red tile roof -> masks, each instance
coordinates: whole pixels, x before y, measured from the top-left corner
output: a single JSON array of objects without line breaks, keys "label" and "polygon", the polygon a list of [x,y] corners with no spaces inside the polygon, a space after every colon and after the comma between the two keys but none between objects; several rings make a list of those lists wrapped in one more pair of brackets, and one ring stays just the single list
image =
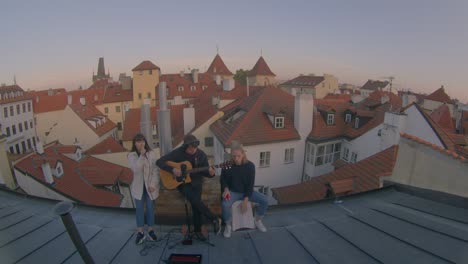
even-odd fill
[{"label": "red tile roof", "polygon": [[[377,91],[360,103],[354,105],[350,102],[333,99],[315,99],[314,101],[318,111],[314,111],[313,126],[309,138],[315,141],[320,141],[342,137],[352,139],[362,135],[370,130],[383,123],[385,114],[386,111],[399,109],[401,106],[401,100],[395,94],[388,95],[388,92]],[[382,105],[380,99],[378,101],[373,99],[376,96],[372,96],[373,94],[380,95],[385,95],[389,96],[390,101]],[[333,109],[335,116],[333,125],[327,125],[326,112],[332,111]],[[361,123],[358,129],[354,128],[355,117],[359,117]],[[352,114],[352,121],[348,123],[345,122],[345,114],[347,113]]]},{"label": "red tile roof", "polygon": [[340,101],[347,102],[351,101],[351,95],[349,94],[328,94],[323,98],[322,99],[330,101],[331,100],[335,100]]},{"label": "red tile roof", "polygon": [[[16,85],[10,85],[8,86],[0,86],[0,95],[1,95],[0,99],[0,103],[3,104],[33,99],[33,97],[30,92],[25,92],[20,86]],[[17,95],[15,94],[19,92],[22,95]],[[14,97],[10,94],[15,93]]]},{"label": "red tile roof", "polygon": [[86,151],[86,154],[91,155],[106,154],[110,153],[127,152],[127,150],[122,146],[111,136],[108,137],[108,138],[97,144]]},{"label": "red tile roof", "polygon": [[442,87],[438,89],[429,95],[424,99],[445,103],[451,103],[452,101],[450,97],[446,94],[443,85]]},{"label": "red tile roof", "polygon": [[[229,109],[222,118],[211,125],[210,129],[221,142],[225,146],[229,146],[232,140],[238,140],[245,145],[251,145],[267,143],[278,141],[298,140],[300,137],[294,126],[294,97],[288,93],[276,87],[269,86],[264,88],[259,89],[248,97],[243,98],[237,107]],[[274,128],[267,114],[280,114],[284,115],[284,128]],[[240,116],[232,121],[232,118],[239,115]]]},{"label": "red tile roof", "polygon": [[[89,104],[84,105],[78,104],[71,104],[70,107],[85,124],[94,132],[99,136],[101,136],[112,130],[116,128],[116,124],[109,119],[93,105]],[[100,121],[106,121],[102,124],[97,126],[96,128],[91,125],[89,121],[97,118],[102,120]]]},{"label": "red tile roof", "polygon": [[[136,134],[140,132],[141,112],[141,108],[134,108],[127,111],[125,118],[122,139],[124,141],[131,141]],[[184,135],[183,120],[183,109],[188,106],[184,105],[171,105],[170,108],[171,128],[173,140],[174,145],[182,140]],[[159,109],[159,105],[158,107],[151,107],[150,110],[151,120],[153,125],[157,124],[157,110]]]},{"label": "red tile roof", "polygon": [[388,81],[384,81],[372,80],[369,79],[360,89],[371,90],[373,91],[380,90],[386,87],[389,83]]},{"label": "red tile roof", "polygon": [[301,75],[293,79],[287,81],[281,84],[282,85],[305,86],[307,86],[314,87],[319,84],[325,80],[323,76],[305,75]]},{"label": "red tile roof", "polygon": [[138,65],[134,68],[131,70],[133,71],[150,70],[155,69],[160,70],[160,68],[150,61],[148,60],[144,60],[146,61],[143,61]]},{"label": "red tile roof", "polygon": [[206,73],[208,73],[216,75],[233,75],[232,73],[227,67],[221,58],[219,54],[216,54],[216,55],[209,67]]},{"label": "red tile roof", "polygon": [[380,177],[391,175],[395,164],[398,151],[398,146],[392,146],[385,150],[371,156],[354,164],[349,164],[341,167],[330,173],[313,178],[305,182],[293,185],[272,189],[273,194],[279,204],[289,204],[294,203],[307,202],[324,199],[327,191],[325,184],[338,180],[354,178],[354,187],[351,193],[357,193],[380,188]]},{"label": "red tile roof", "polygon": [[133,101],[133,90],[124,90],[121,85],[117,85],[113,86],[109,86],[105,91],[104,97],[102,103],[107,103],[124,102]]},{"label": "red tile roof", "polygon": [[[172,99],[176,96],[180,96],[183,98],[196,98],[200,96],[203,92],[203,86],[209,87],[218,87],[210,74],[202,73],[198,73],[198,82],[194,84],[191,74],[183,74],[183,77],[179,74],[165,74],[161,75],[160,82],[166,82],[166,86],[169,91],[167,95],[168,99]],[[158,91],[156,94],[156,100],[160,99]],[[183,91],[179,91],[179,86],[183,86]],[[192,90],[191,87],[195,87],[195,90]]]},{"label": "red tile roof", "polygon": [[276,76],[270,69],[266,62],[262,56],[260,56],[260,57],[252,69],[248,72],[248,76],[264,75],[265,76]]},{"label": "red tile roof", "polygon": [[453,133],[455,131],[455,127],[451,116],[450,113],[449,107],[445,104],[443,104],[432,112],[430,116],[437,124],[445,130]]},{"label": "red tile roof", "polygon": [[[45,147],[44,157],[52,164],[56,164],[59,159],[62,163],[64,172],[63,176],[58,178],[54,176],[54,184],[50,185],[46,183],[40,164],[42,159],[37,153],[33,153],[28,157],[15,164],[15,168],[26,174],[46,186],[70,198],[83,203],[91,205],[116,207],[120,206],[122,197],[119,193],[114,193],[105,189],[96,188],[91,182],[99,182],[107,184],[112,184],[111,182],[116,179],[127,184],[131,183],[133,177],[131,171],[127,168],[100,160],[89,156],[84,158],[78,162],[64,155],[60,150],[64,146],[57,143],[55,143]],[[71,149],[74,146],[67,146]]]}]

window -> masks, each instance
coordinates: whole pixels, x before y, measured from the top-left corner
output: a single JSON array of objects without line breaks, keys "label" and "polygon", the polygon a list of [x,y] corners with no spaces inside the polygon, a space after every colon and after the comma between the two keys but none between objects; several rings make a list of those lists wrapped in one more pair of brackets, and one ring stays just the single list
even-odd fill
[{"label": "window", "polygon": [[35,137],[31,138],[33,139],[33,144],[35,148],[36,146],[36,138]]},{"label": "window", "polygon": [[152,70],[149,70],[149,75],[152,75]]},{"label": "window", "polygon": [[315,162],[315,166],[319,166],[323,164],[324,159],[323,155],[324,157],[325,150],[325,146],[321,145],[323,146],[318,146],[316,159]]},{"label": "window", "polygon": [[26,121],[24,121],[24,124],[25,130],[28,130],[28,122]]},{"label": "window", "polygon": [[302,181],[303,182],[310,180],[312,178],[307,174],[303,174]]},{"label": "window", "polygon": [[334,114],[327,114],[327,125],[334,125]]},{"label": "window", "polygon": [[351,114],[346,114],[345,117],[345,122],[347,123],[351,122],[351,118],[352,118]]},{"label": "window", "polygon": [[138,93],[138,98],[141,99],[142,99],[142,94],[140,93]]},{"label": "window", "polygon": [[14,107],[12,106],[10,106],[10,116],[14,116]]},{"label": "window", "polygon": [[205,147],[212,147],[213,145],[213,137],[205,137]]},{"label": "window", "polygon": [[7,118],[8,116],[8,108],[6,107],[4,107],[4,117]]},{"label": "window", "polygon": [[6,129],[7,136],[9,137],[10,135],[10,129],[8,126]]},{"label": "window", "polygon": [[143,75],[143,71],[141,69],[139,72],[139,75]]},{"label": "window", "polygon": [[11,154],[14,154],[14,147],[12,146],[10,146],[9,150]]},{"label": "window", "polygon": [[20,154],[20,149],[19,144],[15,144],[16,154]]},{"label": "window", "polygon": [[318,147],[318,150],[316,159],[315,166],[319,166],[325,164],[331,163],[339,159],[341,151],[341,143],[331,143],[333,144],[322,145]]},{"label": "window", "polygon": [[16,126],[14,125],[12,125],[12,129],[13,135],[16,135]]},{"label": "window", "polygon": [[22,131],[23,133],[23,127],[22,123],[19,123],[18,126],[20,134]]},{"label": "window", "polygon": [[266,152],[260,152],[260,160],[259,165],[260,163],[260,167],[268,167],[270,164],[270,152],[268,151]]},{"label": "window", "polygon": [[115,110],[118,114],[121,110],[120,106],[116,106],[115,109]]},{"label": "window", "polygon": [[28,150],[32,149],[31,139],[27,139]]},{"label": "window", "polygon": [[31,112],[31,102],[28,102],[27,106],[28,104],[28,112]]},{"label": "window", "polygon": [[209,87],[207,85],[203,85],[202,88],[203,91],[207,89]]},{"label": "window", "polygon": [[151,92],[148,92],[147,94],[147,98],[151,98]]},{"label": "window", "polygon": [[22,149],[22,153],[26,152],[26,142],[24,141],[21,142]]},{"label": "window", "polygon": [[26,111],[26,103],[24,103],[22,104],[23,112],[24,114]]},{"label": "window", "polygon": [[276,117],[274,118],[275,122],[275,128],[284,128],[284,117]]},{"label": "window", "polygon": [[353,152],[352,151],[351,158],[351,163],[356,163],[357,161],[357,153]]},{"label": "window", "polygon": [[346,147],[344,147],[343,160],[348,161],[349,157],[349,149]]},{"label": "window", "polygon": [[18,116],[20,113],[20,104],[17,104],[16,107],[16,111]]},{"label": "window", "polygon": [[284,162],[286,163],[290,163],[294,162],[294,148],[289,148],[285,149],[285,157]]},{"label": "window", "polygon": [[196,91],[196,86],[191,86],[190,89],[192,91]]},{"label": "window", "polygon": [[122,124],[123,123],[119,122],[117,124],[117,128],[120,132],[122,129]]},{"label": "window", "polygon": [[31,130],[33,127],[33,123],[34,122],[30,121],[30,126]]},{"label": "window", "polygon": [[357,116],[355,119],[354,128],[357,128],[355,129],[359,128],[359,119]]},{"label": "window", "polygon": [[184,87],[182,86],[178,86],[178,91],[181,92],[179,91],[184,91]]},{"label": "window", "polygon": [[108,107],[105,107],[104,109],[104,113],[107,114],[108,114],[109,110]]},{"label": "window", "polygon": [[56,172],[57,170],[57,176],[61,176],[63,172],[61,166],[57,166]]}]

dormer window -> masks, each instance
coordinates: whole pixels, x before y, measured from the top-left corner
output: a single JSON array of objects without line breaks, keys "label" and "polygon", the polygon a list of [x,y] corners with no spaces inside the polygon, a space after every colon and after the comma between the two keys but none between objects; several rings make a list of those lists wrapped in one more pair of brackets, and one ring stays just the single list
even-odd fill
[{"label": "dormer window", "polygon": [[350,123],[352,118],[351,114],[346,114],[345,117],[345,121],[346,123]]},{"label": "dormer window", "polygon": [[334,125],[334,114],[329,113],[328,115],[327,113],[327,125]]},{"label": "dormer window", "polygon": [[81,148],[78,147],[75,154],[76,155],[76,159],[77,161],[81,160],[82,156],[82,153]]},{"label": "dormer window", "polygon": [[196,91],[196,86],[191,86],[190,89],[192,91]]},{"label": "dormer window", "polygon": [[64,171],[63,170],[62,162],[61,161],[57,161],[57,164],[55,170],[55,175],[58,179],[59,178],[62,176],[63,176]]},{"label": "dormer window", "polygon": [[284,128],[284,117],[280,116],[276,116],[275,118],[274,116],[274,127],[277,128]]},{"label": "dormer window", "polygon": [[203,85],[202,88],[202,90],[205,90],[209,87],[207,85]]},{"label": "dormer window", "polygon": [[357,116],[355,119],[354,128],[358,129],[359,127],[359,119]]},{"label": "dormer window", "polygon": [[184,91],[184,87],[182,86],[178,86],[178,90],[179,92]]}]

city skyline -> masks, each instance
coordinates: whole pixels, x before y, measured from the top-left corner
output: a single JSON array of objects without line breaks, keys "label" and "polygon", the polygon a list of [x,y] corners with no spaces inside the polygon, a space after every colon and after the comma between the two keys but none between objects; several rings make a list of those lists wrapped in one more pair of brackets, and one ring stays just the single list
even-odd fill
[{"label": "city skyline", "polygon": [[105,57],[106,69],[116,81],[119,73],[131,74],[131,69],[144,60],[151,60],[162,69],[162,73],[176,73],[189,67],[205,71],[218,51],[230,70],[251,69],[261,54],[279,80],[286,80],[301,74],[334,74],[341,83],[364,84],[367,80],[393,76],[395,89],[410,89],[417,92],[431,93],[443,85],[450,97],[468,102],[468,95],[465,91],[467,82],[468,56],[466,49],[468,42],[468,18],[464,15],[468,8],[468,3],[461,1],[442,2],[436,1],[425,1],[378,3],[371,1],[360,1],[349,3],[342,1],[311,3],[304,1],[287,2],[273,1],[220,3],[216,1],[205,1],[201,3],[186,3],[181,1],[159,4],[144,1],[136,3],[116,2],[96,3],[91,2],[69,3],[58,2],[32,3],[13,2],[3,4],[8,11],[0,20],[0,32],[5,38],[0,47],[0,55],[3,59],[0,68],[0,83],[12,84],[14,75],[22,88],[38,90],[63,87],[69,90],[90,85],[93,72],[97,71],[98,57]]}]

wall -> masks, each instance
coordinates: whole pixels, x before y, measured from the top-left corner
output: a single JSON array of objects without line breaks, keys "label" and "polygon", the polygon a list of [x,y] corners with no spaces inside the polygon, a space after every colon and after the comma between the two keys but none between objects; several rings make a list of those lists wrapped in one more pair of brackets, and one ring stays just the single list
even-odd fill
[{"label": "wall", "polygon": [[[160,77],[160,71],[154,68],[151,75],[149,70],[144,70],[141,75],[139,71],[133,71],[133,108],[140,108],[143,103],[143,100],[147,98],[147,94],[151,92],[151,106],[155,106],[156,91],[156,87],[159,83]],[[138,94],[141,93],[142,97],[140,100]]]},{"label": "wall", "polygon": [[214,141],[212,147],[206,147],[205,144],[205,137],[213,137],[214,139],[214,136],[210,129],[210,125],[216,121],[224,115],[224,113],[220,111],[219,111],[203,124],[200,126],[195,130],[194,130],[192,134],[196,136],[200,141],[200,148],[209,156],[213,156],[214,154]]},{"label": "wall", "polygon": [[426,120],[414,105],[404,111],[407,115],[406,126],[402,132],[416,136],[424,140],[434,144],[441,147],[444,147],[442,143]]},{"label": "wall", "polygon": [[10,164],[7,156],[7,152],[3,150],[5,147],[6,142],[6,138],[2,138],[2,135],[0,135],[0,184],[4,184],[8,188],[12,189],[16,188],[16,185],[13,176],[11,172]]},{"label": "wall", "polygon": [[[33,143],[33,139],[36,135],[33,112],[33,107],[32,100],[23,100],[9,103],[5,103],[0,105],[0,116],[1,132],[7,136],[6,128],[8,127],[10,130],[10,135],[7,139],[4,150],[8,151],[12,145],[14,148],[14,153],[18,154],[16,149],[16,145],[18,145],[20,149],[20,153],[24,153],[22,145],[22,142],[24,142],[26,151],[34,148]],[[10,106],[13,106],[14,114],[12,117],[10,114]],[[8,113],[8,117],[4,117],[4,108],[7,108]],[[13,136],[12,126],[15,125],[16,130],[16,134]],[[20,105],[20,114],[17,114],[17,105]],[[20,122],[24,131],[20,132],[19,127]],[[32,148],[29,148],[27,143],[28,138]],[[28,129],[27,130],[23,122],[27,122]],[[24,103],[26,112],[23,112],[23,105]],[[28,102],[30,105],[30,111],[28,111]],[[31,129],[31,122],[34,125]]]},{"label": "wall", "polygon": [[353,152],[357,153],[357,161],[362,160],[379,152],[384,150],[381,143],[381,138],[378,134],[379,130],[383,129],[383,123],[374,128],[357,138],[349,142],[350,150],[350,156],[352,151]]},{"label": "wall", "polygon": [[20,171],[14,168],[14,171],[18,184],[27,194],[35,196],[47,198],[56,200],[67,201],[72,201],[72,200],[62,195],[55,191],[51,188],[45,186],[45,185],[38,182],[30,176],[24,174]]},{"label": "wall", "polygon": [[249,76],[248,78],[247,76],[249,85],[254,86],[265,86],[265,81],[267,86],[275,83],[275,76],[257,75],[254,76]]},{"label": "wall", "polygon": [[468,163],[459,160],[426,146],[405,138],[401,138],[399,148],[397,160],[392,176],[383,178],[382,180],[388,180],[407,185],[443,192],[460,196],[468,197],[468,179],[467,175],[468,167]]}]

